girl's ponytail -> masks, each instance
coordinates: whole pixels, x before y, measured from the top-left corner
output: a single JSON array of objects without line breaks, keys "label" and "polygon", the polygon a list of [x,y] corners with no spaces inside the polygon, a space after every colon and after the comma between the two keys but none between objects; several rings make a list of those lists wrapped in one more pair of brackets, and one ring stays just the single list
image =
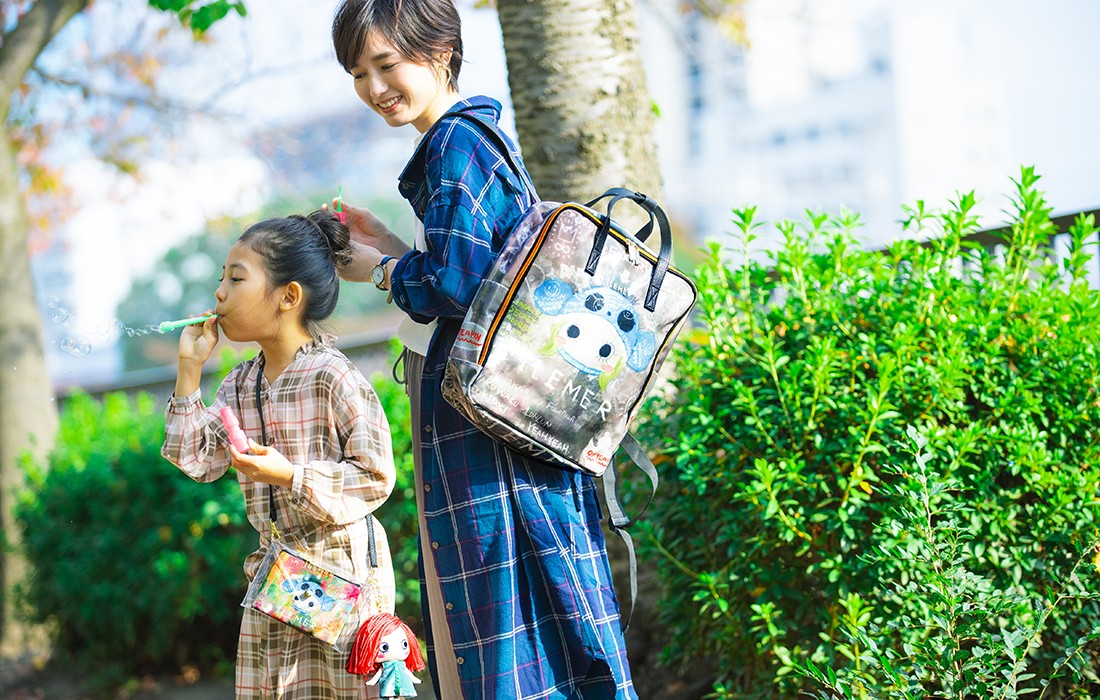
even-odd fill
[{"label": "girl's ponytail", "polygon": [[339,221],[332,213],[325,210],[315,210],[306,217],[311,223],[315,224],[331,255],[333,263],[338,270],[350,264],[352,260],[352,251],[350,243],[350,232],[347,226]]}]

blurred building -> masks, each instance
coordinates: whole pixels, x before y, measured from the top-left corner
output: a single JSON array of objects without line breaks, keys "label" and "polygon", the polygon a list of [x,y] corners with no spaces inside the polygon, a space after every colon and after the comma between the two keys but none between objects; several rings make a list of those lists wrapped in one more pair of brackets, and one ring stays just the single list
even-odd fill
[{"label": "blurred building", "polygon": [[693,226],[700,241],[730,229],[730,208],[755,204],[765,219],[800,218],[805,210],[834,211],[844,207],[860,213],[864,226],[860,235],[871,246],[897,237],[902,205],[920,199],[941,208],[960,191],[976,190],[986,225],[995,225],[1021,165],[1036,165],[1056,212],[1100,206],[1100,176],[1092,163],[1100,138],[1086,116],[1100,109],[1100,97],[1081,82],[1086,66],[1100,66],[1100,46],[1089,35],[1100,20],[1100,4],[1084,0],[1055,0],[1041,8],[1019,0],[955,3],[944,0],[840,0],[826,4],[784,0],[751,0],[745,5],[750,47],[734,44],[710,22],[682,11],[672,0],[644,0],[640,14],[650,89],[663,114],[658,134],[669,207]]}]

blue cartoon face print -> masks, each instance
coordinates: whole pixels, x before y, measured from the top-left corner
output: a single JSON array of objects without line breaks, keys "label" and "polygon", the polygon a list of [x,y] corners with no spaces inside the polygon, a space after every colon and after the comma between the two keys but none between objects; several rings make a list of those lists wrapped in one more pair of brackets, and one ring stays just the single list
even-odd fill
[{"label": "blue cartoon face print", "polygon": [[626,296],[610,287],[596,286],[578,291],[564,281],[551,278],[541,283],[534,292],[533,299],[539,311],[547,315],[559,317],[552,327],[550,339],[540,352],[548,355],[556,353],[571,365],[585,374],[598,376],[601,388],[606,388],[608,382],[620,373],[624,366],[636,371],[642,371],[648,366],[655,352],[655,341],[653,332],[639,329],[637,306]]},{"label": "blue cartoon face print", "polygon": [[300,578],[283,581],[282,586],[286,592],[292,594],[292,603],[295,609],[303,613],[309,614],[318,611],[329,611],[334,607],[337,601],[331,596],[327,595],[323,587],[311,577],[306,576]]}]

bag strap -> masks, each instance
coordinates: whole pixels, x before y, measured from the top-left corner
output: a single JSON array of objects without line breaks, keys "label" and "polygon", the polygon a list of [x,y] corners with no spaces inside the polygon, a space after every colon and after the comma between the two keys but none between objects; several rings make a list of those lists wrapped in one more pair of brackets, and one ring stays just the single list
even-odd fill
[{"label": "bag strap", "polygon": [[[435,129],[446,117],[458,117],[478,125],[482,130],[494,143],[513,171],[520,179],[533,201],[540,201],[536,190],[525,167],[521,166],[519,153],[513,150],[498,125],[490,120],[481,117],[473,113],[462,110],[455,110],[444,113],[436,122]],[[429,137],[426,133],[421,143],[426,143]]]},{"label": "bag strap", "polygon": [[609,515],[608,520],[609,528],[621,537],[627,549],[629,562],[630,605],[622,627],[625,634],[632,617],[638,593],[637,574],[637,561],[632,536],[625,530],[644,515],[654,500],[658,485],[658,476],[654,465],[639,443],[631,434],[627,433],[620,445],[630,459],[644,472],[651,482],[651,493],[645,505],[638,514],[632,518],[628,518],[618,497],[616,466],[613,460],[601,478],[607,508]]},{"label": "bag strap", "polygon": [[[262,358],[259,363],[255,391],[255,398],[260,421],[262,445],[268,446],[262,399],[262,383],[264,364]],[[366,517],[368,529],[368,556],[370,565],[373,569],[378,567],[378,561],[373,520],[373,515],[369,513]],[[279,533],[276,526],[277,514],[273,485],[268,484],[268,490],[269,514],[273,535]]]},{"label": "bag strap", "polygon": [[[664,211],[653,199],[641,193],[623,188],[611,188],[585,205],[590,208],[604,198],[612,197],[606,209],[606,218],[597,233],[586,269],[589,275],[594,275],[611,225],[612,211],[615,204],[622,199],[631,199],[650,215],[650,221],[635,234],[639,241],[644,241],[650,236],[655,219],[660,232],[661,244],[644,303],[645,308],[651,312],[655,310],[658,296],[671,261],[672,247],[671,227]],[[447,117],[457,117],[479,125],[490,138],[521,180],[534,201],[539,201],[537,193],[526,169],[520,165],[519,154],[513,151],[498,125],[473,113],[461,109],[445,113],[436,123],[435,128]],[[421,143],[427,144],[427,133]]]}]

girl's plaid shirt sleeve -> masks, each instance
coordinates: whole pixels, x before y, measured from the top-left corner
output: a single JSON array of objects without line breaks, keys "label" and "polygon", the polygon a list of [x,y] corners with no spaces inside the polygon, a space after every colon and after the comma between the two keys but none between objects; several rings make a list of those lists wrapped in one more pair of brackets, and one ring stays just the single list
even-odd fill
[{"label": "girl's plaid shirt sleeve", "polygon": [[[294,362],[263,392],[264,414],[268,442],[296,466],[291,487],[279,514],[280,524],[293,530],[312,527],[318,522],[344,526],[363,518],[380,506],[391,493],[396,480],[388,422],[371,385],[345,356],[322,342],[303,347]],[[234,369],[222,383],[213,406],[206,408],[198,392],[188,397],[170,399],[166,412],[166,437],[161,454],[194,479],[205,482],[219,479],[229,468],[228,438],[218,412],[221,406],[232,406],[246,435],[260,443],[262,432],[253,388],[261,366],[251,360]],[[267,513],[267,484],[252,481],[238,474],[253,524],[262,531]]]},{"label": "girl's plaid shirt sleeve", "polygon": [[[391,494],[396,479],[388,421],[373,390],[357,369],[345,361],[326,364],[298,389],[300,400],[299,422],[314,414],[318,422],[316,429],[304,432],[327,432],[333,447],[327,455],[296,464],[291,490],[291,503],[313,518],[335,525],[346,525],[377,509]],[[293,432],[295,427],[285,425],[282,430]]]},{"label": "girl's plaid shirt sleeve", "polygon": [[218,407],[228,405],[227,388],[235,386],[241,374],[241,365],[229,372],[218,391],[214,406],[208,408],[203,404],[199,390],[186,397],[170,397],[165,412],[165,439],[160,452],[165,458],[194,480],[201,482],[212,482],[222,477],[232,464],[228,448],[228,435],[220,419]]}]

